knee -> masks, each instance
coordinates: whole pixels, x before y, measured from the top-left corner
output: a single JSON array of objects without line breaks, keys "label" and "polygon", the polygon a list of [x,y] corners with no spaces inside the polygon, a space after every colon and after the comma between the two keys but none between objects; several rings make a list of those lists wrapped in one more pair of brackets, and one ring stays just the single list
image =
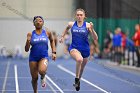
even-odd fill
[{"label": "knee", "polygon": [[40,69],[39,72],[40,75],[42,75],[46,74],[46,70]]},{"label": "knee", "polygon": [[81,64],[83,62],[83,58],[77,58],[76,61]]}]

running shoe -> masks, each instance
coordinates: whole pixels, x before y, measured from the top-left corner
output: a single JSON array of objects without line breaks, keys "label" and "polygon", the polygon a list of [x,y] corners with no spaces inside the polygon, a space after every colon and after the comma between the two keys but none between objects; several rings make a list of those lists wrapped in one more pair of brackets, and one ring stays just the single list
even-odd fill
[{"label": "running shoe", "polygon": [[75,84],[72,85],[75,87],[76,91],[79,91],[80,89],[80,82],[79,78],[75,78]]},{"label": "running shoe", "polygon": [[41,84],[42,88],[45,88],[46,86],[46,77],[44,76],[45,77],[41,77]]}]

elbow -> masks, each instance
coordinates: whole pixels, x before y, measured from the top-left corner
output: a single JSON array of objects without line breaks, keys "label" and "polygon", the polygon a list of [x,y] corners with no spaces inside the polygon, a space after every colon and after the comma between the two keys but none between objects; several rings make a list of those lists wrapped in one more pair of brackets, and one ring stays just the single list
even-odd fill
[{"label": "elbow", "polygon": [[97,35],[94,39],[94,40],[98,41],[98,37]]},{"label": "elbow", "polygon": [[29,50],[30,49],[25,49],[25,52],[28,52]]},{"label": "elbow", "polygon": [[29,50],[26,46],[25,48],[25,52],[28,52]]},{"label": "elbow", "polygon": [[28,52],[29,50],[30,49],[25,49],[25,52]]}]

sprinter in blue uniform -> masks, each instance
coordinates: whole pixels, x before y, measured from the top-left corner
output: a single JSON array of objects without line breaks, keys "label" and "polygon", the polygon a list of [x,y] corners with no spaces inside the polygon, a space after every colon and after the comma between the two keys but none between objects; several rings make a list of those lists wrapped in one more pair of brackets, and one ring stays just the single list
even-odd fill
[{"label": "sprinter in blue uniform", "polygon": [[[33,30],[31,34],[30,31],[27,35],[27,38],[25,47],[25,51],[28,52],[30,48],[29,63],[30,71],[32,78],[32,85],[34,92],[34,93],[38,93],[37,90],[37,86],[38,74],[42,75],[41,76],[41,83],[42,87],[46,87],[46,78],[45,76],[48,64],[49,59],[48,54],[48,42],[50,39],[50,43],[52,50],[52,60],[55,60],[56,58],[56,50],[54,40],[52,35],[51,32],[47,31],[43,29],[42,28],[42,27],[44,23],[44,21],[42,17],[40,16],[35,16],[33,20],[34,26],[35,26],[35,30]],[[31,49],[30,47],[31,45]]]},{"label": "sprinter in blue uniform", "polygon": [[69,48],[69,52],[72,57],[76,60],[76,74],[75,83],[74,85],[77,91],[81,90],[80,89],[80,79],[81,77],[85,66],[88,61],[88,58],[90,54],[89,44],[88,42],[88,38],[89,32],[92,36],[93,38],[97,43],[98,37],[96,33],[93,28],[93,24],[92,22],[88,23],[89,22],[84,21],[85,17],[85,11],[82,9],[77,9],[76,11],[75,18],[76,16],[76,21],[74,22],[69,22],[61,37],[59,41],[61,44],[63,41],[63,39],[65,35],[69,30],[70,28],[71,30],[72,38],[72,42]]}]

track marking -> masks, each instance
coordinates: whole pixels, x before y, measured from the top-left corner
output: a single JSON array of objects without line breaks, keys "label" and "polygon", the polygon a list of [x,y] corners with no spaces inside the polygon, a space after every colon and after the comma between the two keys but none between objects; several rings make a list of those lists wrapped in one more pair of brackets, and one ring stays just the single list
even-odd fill
[{"label": "track marking", "polygon": [[62,89],[57,85],[53,82],[53,81],[49,76],[45,75],[48,80],[58,89],[61,93],[64,93]]},{"label": "track marking", "polygon": [[[79,90],[83,93],[84,91],[84,93],[93,92],[98,92],[99,93],[101,91],[99,90]],[[64,89],[63,91],[72,93],[76,93],[74,89],[74,91],[70,89]],[[51,88],[50,90],[38,90],[38,92],[51,92],[52,93],[52,92]],[[29,92],[33,93],[33,90],[20,90],[21,93],[23,92],[27,92],[25,93]],[[8,93],[13,92],[15,93],[17,91],[13,90],[6,90],[6,92],[10,92]],[[55,93],[59,93],[61,91],[57,90],[53,90],[57,92]],[[1,93],[1,90],[0,92]],[[77,91],[77,93],[78,93],[78,92]]]},{"label": "track marking", "polygon": [[[32,77],[18,77],[19,80],[19,78],[24,79],[30,79]],[[15,78],[15,75],[14,77],[10,76],[12,77],[6,77],[9,79]],[[0,77],[0,79],[6,78],[4,77]]]},{"label": "track marking", "polygon": [[14,65],[15,75],[15,79],[16,89],[16,93],[19,93],[19,89],[18,78],[17,69],[17,65]]},{"label": "track marking", "polygon": [[90,67],[86,67],[86,69],[88,69],[92,71],[96,72],[102,75],[104,75],[111,78],[121,81],[125,83],[127,83],[134,86],[140,87],[140,85],[138,84],[136,84],[134,83],[121,78],[114,75],[108,74],[97,70]]},{"label": "track marking", "polygon": [[51,89],[53,92],[53,93],[57,93],[53,87],[48,83],[50,82],[47,82],[47,84]]},{"label": "track marking", "polygon": [[[105,93],[110,93],[112,92],[107,92],[107,91],[101,88],[94,84],[83,78],[81,78],[81,80],[96,88]],[[60,65],[57,65],[58,68],[68,73],[73,76],[75,76],[75,73],[72,72],[64,67]]]},{"label": "track marking", "polygon": [[6,84],[8,75],[10,63],[10,61],[8,61],[6,69],[5,77],[2,90],[2,93],[5,93]]}]

